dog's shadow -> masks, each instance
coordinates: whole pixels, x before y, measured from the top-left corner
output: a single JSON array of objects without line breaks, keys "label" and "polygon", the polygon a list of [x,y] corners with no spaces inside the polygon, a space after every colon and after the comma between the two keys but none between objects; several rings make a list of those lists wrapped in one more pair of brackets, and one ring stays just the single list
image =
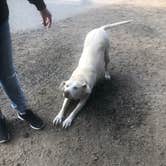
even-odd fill
[{"label": "dog's shadow", "polygon": [[[143,89],[133,78],[128,75],[121,75],[117,73],[112,74],[111,80],[104,80],[100,82],[95,86],[91,95],[87,103],[76,118],[73,124],[70,128],[74,131],[77,127],[83,132],[85,128],[94,132],[100,132],[100,130],[107,130],[115,139],[119,136],[124,134],[132,128],[136,128],[143,124],[147,114],[146,110],[150,109],[147,101],[144,96]],[[33,133],[26,124],[18,120],[14,119],[14,127],[11,128],[11,130],[17,129],[20,133],[20,126],[26,130],[21,130],[21,137],[26,138]],[[66,116],[72,111],[75,106],[76,106],[77,102],[72,102],[69,107]],[[49,130],[53,129],[52,128],[52,123],[47,124]]]},{"label": "dog's shadow", "polygon": [[[83,124],[87,123],[87,126],[93,126],[95,129],[97,125],[98,126],[96,130],[106,128],[112,132],[110,133],[115,133],[114,136],[118,136],[117,132],[121,132],[118,134],[121,134],[132,128],[134,128],[138,127],[142,124],[144,123],[144,119],[146,115],[147,111],[144,111],[144,108],[148,106],[147,103],[148,102],[144,97],[144,95],[141,86],[134,79],[127,75],[122,75],[115,73],[117,74],[112,75],[112,76],[111,80],[107,81],[103,81],[97,84],[92,93],[91,96],[83,110],[80,114],[79,116]],[[81,116],[85,116],[82,120]]]}]

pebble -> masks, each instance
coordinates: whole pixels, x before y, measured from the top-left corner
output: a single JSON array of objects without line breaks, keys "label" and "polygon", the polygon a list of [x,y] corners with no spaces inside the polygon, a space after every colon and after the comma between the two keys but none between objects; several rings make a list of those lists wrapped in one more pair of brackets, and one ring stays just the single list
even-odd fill
[{"label": "pebble", "polygon": [[23,136],[24,138],[28,138],[30,136],[28,132],[24,133]]}]

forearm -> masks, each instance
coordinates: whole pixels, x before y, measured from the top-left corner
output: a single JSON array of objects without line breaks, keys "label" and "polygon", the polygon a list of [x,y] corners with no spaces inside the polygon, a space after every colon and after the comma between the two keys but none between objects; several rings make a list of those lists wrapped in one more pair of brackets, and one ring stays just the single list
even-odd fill
[{"label": "forearm", "polygon": [[27,0],[31,3],[34,4],[39,11],[40,11],[46,8],[46,5],[43,0]]}]

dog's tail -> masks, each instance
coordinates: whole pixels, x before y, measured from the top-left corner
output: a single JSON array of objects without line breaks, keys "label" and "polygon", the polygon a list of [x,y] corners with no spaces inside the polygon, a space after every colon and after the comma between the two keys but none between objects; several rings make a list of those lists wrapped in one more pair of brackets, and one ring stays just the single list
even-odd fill
[{"label": "dog's tail", "polygon": [[119,25],[130,23],[132,20],[126,20],[128,21],[123,21],[110,24],[105,25],[99,28],[106,30]]}]

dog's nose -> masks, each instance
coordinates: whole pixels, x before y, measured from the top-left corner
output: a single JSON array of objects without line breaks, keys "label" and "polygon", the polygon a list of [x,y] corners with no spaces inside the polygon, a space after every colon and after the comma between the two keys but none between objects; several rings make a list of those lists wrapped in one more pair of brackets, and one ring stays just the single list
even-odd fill
[{"label": "dog's nose", "polygon": [[65,91],[64,94],[64,95],[67,99],[70,95],[69,91]]}]

